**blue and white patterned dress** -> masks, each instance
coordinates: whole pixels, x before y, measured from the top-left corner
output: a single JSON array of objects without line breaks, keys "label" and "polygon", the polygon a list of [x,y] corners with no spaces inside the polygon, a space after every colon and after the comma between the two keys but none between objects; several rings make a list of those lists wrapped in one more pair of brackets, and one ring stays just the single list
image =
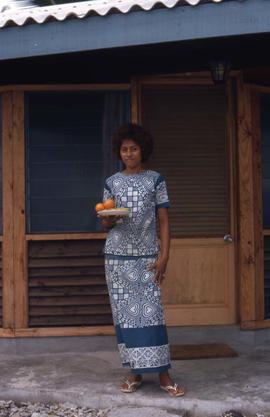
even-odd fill
[{"label": "blue and white patterned dress", "polygon": [[153,281],[154,272],[148,270],[148,266],[155,261],[159,252],[159,245],[157,233],[157,209],[163,207],[169,207],[166,184],[164,178],[155,171],[148,170],[137,174],[127,175],[119,172],[108,178],[105,183],[104,196],[104,201],[108,198],[114,198],[117,207],[128,207],[130,212],[128,217],[122,219],[109,231],[105,246],[105,269],[118,345],[123,365],[131,368],[133,373],[162,372],[170,368],[170,357],[167,333],[161,301],[160,285]]}]

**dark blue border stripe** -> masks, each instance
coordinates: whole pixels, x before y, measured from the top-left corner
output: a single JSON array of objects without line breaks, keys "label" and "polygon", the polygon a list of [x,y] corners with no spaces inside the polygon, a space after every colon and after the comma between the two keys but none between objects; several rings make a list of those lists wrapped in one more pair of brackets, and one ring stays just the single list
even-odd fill
[{"label": "dark blue border stripe", "polygon": [[116,325],[115,328],[116,336],[118,345],[119,344],[125,343],[123,338],[122,331],[122,330],[119,325]]},{"label": "dark blue border stripe", "polygon": [[168,340],[167,329],[165,325],[153,326],[146,327],[140,328],[133,328],[123,329],[118,324],[115,328],[116,330],[116,334],[118,343],[125,343],[127,349],[128,348],[143,347],[160,346],[168,344]]},{"label": "dark blue border stripe", "polygon": [[163,203],[157,204],[156,207],[159,208],[169,208],[170,206],[169,202],[165,202]]}]

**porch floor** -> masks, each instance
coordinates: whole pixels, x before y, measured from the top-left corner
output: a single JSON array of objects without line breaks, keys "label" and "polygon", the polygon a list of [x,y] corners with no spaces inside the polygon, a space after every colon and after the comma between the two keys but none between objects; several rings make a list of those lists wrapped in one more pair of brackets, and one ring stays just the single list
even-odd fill
[{"label": "porch floor", "polygon": [[122,394],[118,389],[119,383],[125,378],[127,371],[121,368],[114,337],[104,336],[95,337],[0,339],[0,400],[71,403],[82,406],[108,410],[108,416],[129,417],[135,415],[135,410],[140,417],[162,416],[162,409],[164,417],[189,416],[195,417],[220,416],[224,412],[232,409],[240,411],[248,417],[258,415],[270,417],[270,330],[242,331],[236,326],[210,326],[212,327],[169,328],[169,336],[171,344],[225,342],[237,351],[239,356],[233,358],[211,359],[181,360],[172,362],[172,376],[187,388],[186,397],[172,398],[159,389],[156,375],[147,375],[143,386],[135,394]]}]

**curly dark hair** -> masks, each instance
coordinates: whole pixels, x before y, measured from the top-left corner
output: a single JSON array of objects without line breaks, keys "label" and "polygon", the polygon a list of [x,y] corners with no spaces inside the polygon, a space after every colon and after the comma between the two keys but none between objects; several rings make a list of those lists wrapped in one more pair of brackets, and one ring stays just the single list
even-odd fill
[{"label": "curly dark hair", "polygon": [[153,140],[151,134],[141,126],[137,124],[133,123],[126,123],[128,124],[121,125],[118,129],[113,136],[113,141],[114,151],[121,160],[120,151],[121,147],[124,140],[129,139],[133,140],[137,144],[138,144],[141,150],[142,162],[146,162],[149,158],[153,151]]}]

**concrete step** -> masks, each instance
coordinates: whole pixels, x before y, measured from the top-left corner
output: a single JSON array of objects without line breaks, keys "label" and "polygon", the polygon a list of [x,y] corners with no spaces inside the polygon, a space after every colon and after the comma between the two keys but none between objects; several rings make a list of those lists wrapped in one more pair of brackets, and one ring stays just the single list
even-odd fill
[{"label": "concrete step", "polygon": [[180,412],[173,411],[169,411],[163,408],[164,409],[153,407],[129,407],[123,406],[125,407],[118,407],[111,409],[108,413],[106,417],[187,417],[187,413],[186,412],[178,411]]},{"label": "concrete step", "polygon": [[[86,336],[82,337],[43,337],[11,338],[0,338],[0,354],[25,354],[26,351],[29,354],[66,353],[78,352],[93,352],[106,350],[111,351],[117,350],[117,346],[115,336]],[[168,327],[169,344],[215,343],[227,343],[233,348],[239,351],[245,351],[248,347],[252,348],[256,346],[267,342],[270,346],[270,329],[265,329],[253,331],[241,331],[238,325],[224,325],[222,326],[198,326],[176,327]]]},{"label": "concrete step", "polygon": [[[146,374],[142,385],[135,393],[125,394],[120,392],[119,385],[127,376],[128,370],[121,368],[118,352],[106,351],[83,353],[72,353],[9,355],[0,355],[0,400],[12,400],[18,402],[64,403],[68,402],[83,407],[105,410],[113,414],[107,417],[119,417],[119,410],[124,413],[127,406],[131,414],[126,414],[125,417],[132,417],[135,409],[145,412],[152,413],[153,417],[173,417],[177,416],[200,417],[221,417],[224,412],[232,409],[241,411],[246,417],[255,417],[256,413],[265,417],[270,417],[270,345],[266,344],[243,353],[237,357],[231,358],[187,360],[173,361],[171,373],[173,379],[185,387],[188,391],[184,397],[173,398],[160,389],[156,374]],[[138,412],[136,417],[143,417]],[[157,414],[163,411],[163,415]]]}]

